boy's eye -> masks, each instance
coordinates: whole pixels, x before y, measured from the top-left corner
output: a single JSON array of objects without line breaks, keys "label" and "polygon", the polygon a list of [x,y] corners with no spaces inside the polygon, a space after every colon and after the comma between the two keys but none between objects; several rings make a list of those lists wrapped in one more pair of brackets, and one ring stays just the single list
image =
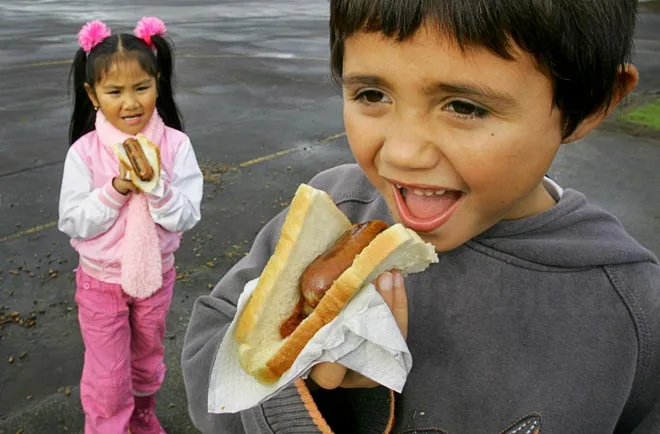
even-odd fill
[{"label": "boy's eye", "polygon": [[488,110],[484,109],[473,104],[468,102],[464,101],[457,100],[452,102],[446,106],[446,110],[456,113],[459,117],[464,118],[486,118],[489,114]]},{"label": "boy's eye", "polygon": [[138,91],[144,91],[150,88],[147,86],[140,86],[139,88],[138,86]]},{"label": "boy's eye", "polygon": [[118,90],[112,90],[108,92],[108,94],[113,95],[119,95],[120,93],[120,91]]},{"label": "boy's eye", "polygon": [[355,100],[371,104],[384,103],[389,103],[390,99],[386,95],[379,91],[375,90],[367,90],[362,92],[361,92],[356,95]]}]

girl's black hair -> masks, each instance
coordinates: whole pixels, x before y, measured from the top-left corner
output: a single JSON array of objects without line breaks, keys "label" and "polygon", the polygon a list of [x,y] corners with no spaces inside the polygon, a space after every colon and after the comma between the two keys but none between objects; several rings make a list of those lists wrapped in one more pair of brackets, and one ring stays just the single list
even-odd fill
[{"label": "girl's black hair", "polygon": [[340,84],[342,75],[345,40],[358,32],[380,32],[399,41],[409,39],[426,23],[452,35],[463,48],[484,47],[505,59],[513,59],[511,41],[535,57],[540,69],[554,82],[554,103],[563,114],[564,137],[569,136],[585,118],[608,107],[622,84],[618,79],[619,70],[631,59],[637,12],[637,0],[581,0],[577,1],[557,0],[330,0],[330,34],[332,76]]},{"label": "girl's black hair", "polygon": [[156,50],[151,49],[145,41],[131,34],[123,33],[109,36],[87,53],[81,48],[77,51],[70,71],[69,78],[73,93],[73,111],[70,122],[69,131],[69,137],[70,145],[87,133],[95,129],[96,114],[93,106],[85,89],[85,83],[94,88],[115,61],[122,57],[136,59],[145,72],[157,80],[158,97],[156,103],[156,109],[166,125],[177,130],[183,131],[183,124],[179,110],[175,102],[173,93],[174,71],[174,61],[173,48],[165,38],[157,35],[150,38]]}]

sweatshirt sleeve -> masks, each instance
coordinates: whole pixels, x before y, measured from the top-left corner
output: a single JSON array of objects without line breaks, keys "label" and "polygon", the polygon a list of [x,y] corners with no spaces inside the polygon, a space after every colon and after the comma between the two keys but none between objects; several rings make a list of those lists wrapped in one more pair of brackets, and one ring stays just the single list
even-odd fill
[{"label": "sweatshirt sleeve", "polygon": [[[248,255],[241,259],[220,281],[208,296],[203,296],[197,299],[194,305],[184,342],[182,354],[182,366],[184,382],[188,398],[189,412],[194,425],[203,433],[272,433],[267,427],[264,411],[248,411],[241,414],[208,414],[208,395],[210,374],[215,354],[235,314],[239,296],[247,282],[259,276],[274,249],[286,214],[284,210],[266,225],[258,234]],[[286,413],[306,412],[303,403],[290,399],[277,412]]]},{"label": "sweatshirt sleeve", "polygon": [[161,170],[161,176],[157,186],[152,193],[147,194],[151,214],[155,222],[167,230],[173,232],[183,232],[191,229],[200,221],[201,215],[200,209],[203,193],[203,176],[190,141],[188,138],[181,146],[176,153],[170,181],[165,172]]},{"label": "sweatshirt sleeve", "polygon": [[123,206],[128,197],[120,194],[113,188],[111,180],[99,188],[93,188],[92,174],[88,166],[78,152],[72,147],[68,152],[65,160],[60,195],[58,229],[72,238],[81,239],[87,239],[95,237],[107,231],[114,223],[119,213],[119,209]]},{"label": "sweatshirt sleeve", "polygon": [[638,357],[633,384],[624,409],[614,434],[637,434],[660,433],[660,264],[647,262],[615,267],[608,267],[608,274],[627,306],[635,323],[638,343]]},{"label": "sweatshirt sleeve", "polygon": [[[285,209],[265,225],[257,235],[249,253],[224,276],[208,296],[202,296],[196,300],[184,341],[182,355],[182,368],[191,419],[196,427],[203,433],[217,433],[222,432],[258,434],[332,433],[331,425],[347,415],[356,424],[343,432],[386,432],[393,420],[394,394],[385,388],[363,389],[347,389],[337,392],[318,390],[310,392],[305,381],[300,379],[267,401],[256,407],[238,414],[212,414],[207,411],[210,374],[215,353],[236,313],[238,299],[246,283],[260,275],[275,249],[288,209]],[[336,182],[348,182],[333,176],[318,176],[308,183],[317,188],[338,193]],[[351,203],[343,202],[339,207],[349,216]]]}]

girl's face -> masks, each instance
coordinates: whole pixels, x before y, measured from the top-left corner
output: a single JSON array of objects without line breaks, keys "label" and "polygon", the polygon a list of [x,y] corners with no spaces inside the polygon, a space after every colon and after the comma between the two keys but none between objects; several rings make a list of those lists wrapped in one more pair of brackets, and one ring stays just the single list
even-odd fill
[{"label": "girl's face", "polygon": [[142,131],[151,118],[156,106],[157,92],[156,79],[144,71],[137,60],[129,58],[113,62],[107,73],[102,76],[100,81],[95,84],[93,88],[86,83],[85,88],[93,104],[100,109],[111,124],[124,133],[134,136]]}]

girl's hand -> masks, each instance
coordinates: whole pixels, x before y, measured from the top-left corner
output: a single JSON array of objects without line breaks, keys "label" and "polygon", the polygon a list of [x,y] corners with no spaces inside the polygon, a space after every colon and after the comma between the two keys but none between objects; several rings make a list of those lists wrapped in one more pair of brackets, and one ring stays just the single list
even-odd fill
[{"label": "girl's hand", "polygon": [[136,192],[137,188],[130,179],[128,181],[126,178],[127,172],[124,166],[120,162],[119,168],[119,172],[120,172],[118,177],[113,178],[112,185],[116,191],[123,195],[125,195],[131,192]]},{"label": "girl's hand", "polygon": [[[397,323],[404,337],[407,338],[408,318],[408,314],[407,297],[403,277],[401,273],[397,271],[383,273],[379,276],[374,283],[378,291],[390,308]],[[323,362],[312,368],[309,378],[320,387],[326,389],[334,389],[338,387],[349,388],[371,388],[380,385],[372,380],[346,368],[338,363]]]}]

